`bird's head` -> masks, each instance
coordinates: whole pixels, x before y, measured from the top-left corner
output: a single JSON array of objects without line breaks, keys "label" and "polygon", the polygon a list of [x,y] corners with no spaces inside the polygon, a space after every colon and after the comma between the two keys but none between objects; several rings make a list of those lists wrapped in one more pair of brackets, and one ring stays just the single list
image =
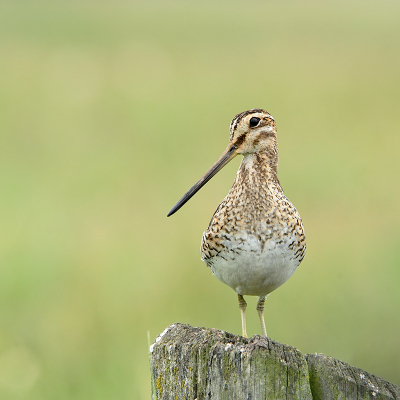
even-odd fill
[{"label": "bird's head", "polygon": [[269,161],[271,166],[276,170],[277,160],[277,152],[276,129],[274,118],[267,112],[261,109],[251,109],[235,116],[230,125],[230,143],[219,159],[215,163],[204,175],[175,205],[168,214],[169,217],[180,208],[206,183],[230,161],[239,154],[245,155],[250,154],[264,153]]},{"label": "bird's head", "polygon": [[258,153],[276,146],[276,127],[274,119],[269,113],[261,109],[253,109],[241,113],[235,116],[232,121],[230,127],[230,143],[228,147],[234,147],[237,154]]}]

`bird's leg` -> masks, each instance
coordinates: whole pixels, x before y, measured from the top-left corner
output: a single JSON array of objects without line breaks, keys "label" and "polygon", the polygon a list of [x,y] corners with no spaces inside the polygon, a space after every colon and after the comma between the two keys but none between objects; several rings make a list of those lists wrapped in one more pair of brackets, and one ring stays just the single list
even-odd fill
[{"label": "bird's leg", "polygon": [[241,312],[242,326],[242,335],[247,338],[246,325],[246,321],[245,312],[247,305],[247,304],[242,295],[238,294],[238,299],[239,307]]},{"label": "bird's leg", "polygon": [[264,318],[264,307],[266,296],[261,296],[258,301],[256,309],[257,309],[258,315],[260,320],[262,331],[262,335],[266,337],[267,337],[267,335]]}]

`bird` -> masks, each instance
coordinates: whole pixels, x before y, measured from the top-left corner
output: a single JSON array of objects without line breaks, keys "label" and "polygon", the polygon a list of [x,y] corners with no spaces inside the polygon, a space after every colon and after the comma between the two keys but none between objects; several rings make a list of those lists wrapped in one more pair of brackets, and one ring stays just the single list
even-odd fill
[{"label": "bird", "polygon": [[242,336],[247,337],[246,322],[246,310],[247,304],[243,296],[258,296],[256,309],[259,317],[263,337],[267,335],[264,317],[265,298],[290,278],[306,255],[306,237],[301,217],[297,210],[285,195],[277,175],[278,155],[277,133],[275,120],[266,110],[254,108],[237,114],[230,123],[230,141],[225,151],[213,165],[175,205],[169,212],[167,216],[174,214],[216,174],[237,155],[243,155],[242,160],[232,186],[227,195],[219,205],[213,215],[207,229],[203,234],[201,246],[201,258],[218,279],[233,289],[237,294],[242,324]]}]

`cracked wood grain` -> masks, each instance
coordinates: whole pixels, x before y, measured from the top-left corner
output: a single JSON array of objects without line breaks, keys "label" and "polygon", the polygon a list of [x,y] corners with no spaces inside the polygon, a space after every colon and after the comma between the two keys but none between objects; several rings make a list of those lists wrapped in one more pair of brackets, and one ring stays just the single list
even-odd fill
[{"label": "cracked wood grain", "polygon": [[184,324],[176,323],[165,329],[150,347],[150,364],[152,384],[152,398],[156,400],[211,399],[215,400],[302,399],[400,399],[400,388],[368,373],[322,354],[305,356],[295,348],[258,335],[251,338],[246,338],[215,329],[196,328]]}]

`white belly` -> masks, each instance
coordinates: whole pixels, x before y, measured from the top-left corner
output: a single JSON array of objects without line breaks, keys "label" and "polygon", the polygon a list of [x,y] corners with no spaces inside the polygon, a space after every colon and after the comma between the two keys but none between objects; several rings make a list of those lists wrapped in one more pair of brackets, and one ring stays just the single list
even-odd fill
[{"label": "white belly", "polygon": [[247,237],[242,237],[241,240],[230,240],[223,243],[224,249],[217,255],[206,261],[207,264],[218,279],[232,288],[239,294],[244,295],[264,296],[270,293],[287,281],[297,268],[299,264],[298,260],[294,258],[296,247],[288,248],[293,241],[297,241],[296,237],[292,236],[286,236],[282,242],[278,244],[275,240],[271,239],[263,243],[253,235],[243,234]]}]

